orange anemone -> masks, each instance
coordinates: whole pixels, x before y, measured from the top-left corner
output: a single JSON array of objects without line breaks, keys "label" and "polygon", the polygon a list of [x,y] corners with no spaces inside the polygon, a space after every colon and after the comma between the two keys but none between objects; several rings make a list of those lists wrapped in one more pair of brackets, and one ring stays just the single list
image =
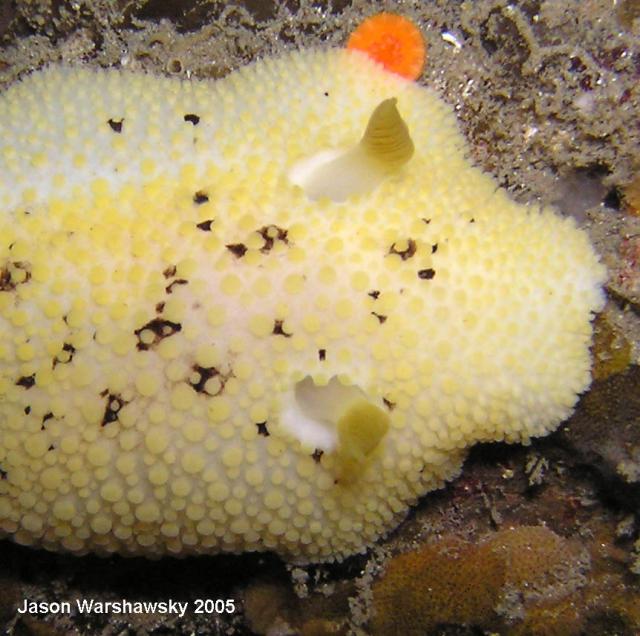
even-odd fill
[{"label": "orange anemone", "polygon": [[421,73],[426,55],[426,49],[424,40],[420,31],[415,24],[403,16],[387,13],[380,13],[365,20],[351,35],[347,44],[347,48],[360,50],[366,53],[373,59],[382,64],[388,71],[396,73],[408,79],[415,80]]}]

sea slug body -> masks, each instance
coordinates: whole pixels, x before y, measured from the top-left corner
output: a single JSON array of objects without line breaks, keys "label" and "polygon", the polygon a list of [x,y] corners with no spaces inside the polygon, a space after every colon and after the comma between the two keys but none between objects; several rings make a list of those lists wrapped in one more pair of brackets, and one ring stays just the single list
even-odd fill
[{"label": "sea slug body", "polygon": [[518,205],[466,159],[464,142],[450,108],[431,91],[382,68],[358,50],[300,51],[255,63],[215,82],[181,81],[125,72],[56,67],[27,76],[0,95],[0,396],[0,536],[53,550],[157,556],[270,549],[295,562],[328,561],[355,554],[395,527],[418,498],[458,474],[467,448],[480,440],[525,441],[553,430],[570,412],[590,380],[591,317],[602,305],[603,269],[584,232],[552,211]]}]

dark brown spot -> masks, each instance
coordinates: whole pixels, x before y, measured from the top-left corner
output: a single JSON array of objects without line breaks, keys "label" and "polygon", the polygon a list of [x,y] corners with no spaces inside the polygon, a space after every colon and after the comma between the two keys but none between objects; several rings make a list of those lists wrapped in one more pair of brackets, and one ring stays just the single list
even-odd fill
[{"label": "dark brown spot", "polygon": [[438,244],[436,243],[437,244],[433,244],[431,247],[432,254],[436,253],[436,252],[438,248]]},{"label": "dark brown spot", "polygon": [[[198,381],[189,381],[190,386],[198,393],[203,393],[212,397],[220,395],[224,390],[227,380],[231,377],[231,373],[223,374],[215,367],[206,367],[206,368],[196,364],[192,366],[193,371],[198,375]],[[214,393],[209,393],[205,388],[207,381],[214,377],[218,377],[220,384],[220,388]]]},{"label": "dark brown spot", "polygon": [[430,280],[434,278],[435,274],[435,270],[431,268],[426,268],[428,269],[419,270],[418,273],[418,277],[421,279],[426,280]]},{"label": "dark brown spot", "polygon": [[381,291],[375,290],[372,291],[367,294],[375,300],[377,300],[380,294],[380,292]]},{"label": "dark brown spot", "polygon": [[322,455],[324,454],[324,451],[320,449],[315,449],[311,456],[316,463],[320,463]]},{"label": "dark brown spot", "polygon": [[177,269],[175,265],[170,265],[162,272],[164,277],[168,279],[174,276],[175,276]]},{"label": "dark brown spot", "polygon": [[633,92],[630,88],[626,88],[622,93],[620,96],[619,100],[619,104],[625,104],[631,97],[633,93]]},{"label": "dark brown spot", "polygon": [[386,315],[382,315],[375,312],[371,312],[371,314],[372,314],[379,320],[380,324],[382,324],[387,320],[387,316]]},{"label": "dark brown spot", "polygon": [[7,471],[5,471],[0,465],[0,480],[6,480],[7,478]]},{"label": "dark brown spot", "polygon": [[243,243],[239,243],[235,244],[227,244],[226,247],[235,257],[240,258],[244,256],[248,249]]},{"label": "dark brown spot", "polygon": [[112,118],[110,118],[107,123],[109,125],[113,132],[117,133],[121,133],[123,128],[123,124],[124,118],[119,119],[121,120],[116,120]]},{"label": "dark brown spot", "polygon": [[396,254],[400,256],[403,261],[408,259],[412,257],[416,252],[416,242],[412,239],[408,239],[407,243],[408,245],[406,249],[402,250],[397,250],[395,241],[392,245],[389,250],[389,254]]},{"label": "dark brown spot", "polygon": [[[119,412],[126,403],[119,394],[115,394],[108,392],[106,396],[106,404],[104,413],[101,424],[102,427],[117,420]],[[104,392],[100,394],[103,395]]]},{"label": "dark brown spot", "polygon": [[284,321],[282,320],[275,320],[273,329],[272,333],[275,335],[281,335],[287,338],[291,337],[293,335],[290,333],[286,333],[283,329],[283,325]]},{"label": "dark brown spot", "polygon": [[199,115],[189,113],[191,114],[185,114],[184,117],[185,122],[189,122],[195,126],[199,123],[200,119]]},{"label": "dark brown spot", "polygon": [[68,343],[64,343],[61,351],[67,352],[69,355],[67,360],[67,356],[62,357],[59,355],[54,358],[52,364],[52,368],[54,368],[59,364],[66,364],[71,362],[73,358],[74,354],[76,350],[74,346]]},{"label": "dark brown spot", "polygon": [[475,218],[471,218],[469,222],[470,223],[475,223]]},{"label": "dark brown spot", "polygon": [[318,352],[318,356],[320,361],[324,361],[326,358],[326,349],[319,349]]},{"label": "dark brown spot", "polygon": [[288,231],[275,225],[263,226],[258,232],[263,238],[265,242],[263,247],[261,248],[261,252],[268,253],[273,247],[275,241],[279,240],[288,245],[288,241],[287,237]]},{"label": "dark brown spot", "polygon": [[189,282],[185,279],[174,279],[166,288],[165,286],[165,290],[167,294],[171,294],[173,291],[173,286],[176,285],[185,285]]},{"label": "dark brown spot", "polygon": [[0,269],[0,291],[13,291],[20,284],[27,283],[31,278],[30,264],[22,261],[13,261],[12,264],[15,269],[19,269],[25,271],[26,273],[24,280],[17,283],[13,278],[8,264],[1,268]]},{"label": "dark brown spot", "polygon": [[396,405],[394,402],[392,402],[386,398],[383,398],[383,402],[385,405],[390,411],[394,409]]},{"label": "dark brown spot", "polygon": [[155,309],[158,314],[162,313],[162,310],[163,312],[165,306],[165,302],[159,302],[155,305]]},{"label": "dark brown spot", "polygon": [[200,205],[208,202],[209,201],[209,197],[207,193],[204,191],[200,190],[195,193],[193,197],[193,201],[198,205]]},{"label": "dark brown spot", "polygon": [[167,69],[170,73],[177,74],[181,73],[183,69],[182,63],[179,58],[174,58],[169,61],[167,65]]},{"label": "dark brown spot", "polygon": [[[139,350],[147,350],[156,345],[163,339],[171,336],[180,331],[182,327],[180,323],[176,323],[171,321],[155,318],[150,321],[138,329],[134,330],[134,333],[138,339],[137,348]],[[153,333],[154,337],[153,341],[149,343],[143,342],[141,338],[141,333],[147,329]]]},{"label": "dark brown spot", "polygon": [[202,222],[201,222],[196,225],[197,228],[203,231],[211,231],[211,227],[214,222],[214,220],[206,220]]},{"label": "dark brown spot", "polygon": [[28,376],[21,376],[15,383],[16,385],[24,387],[25,389],[29,389],[34,386],[35,382],[35,373]]},{"label": "dark brown spot", "polygon": [[430,224],[431,220],[432,219],[428,219],[423,217],[421,220],[426,224]]},{"label": "dark brown spot", "polygon": [[270,434],[267,428],[266,422],[261,422],[256,424],[258,430],[258,434],[263,436],[268,437]]},{"label": "dark brown spot", "polygon": [[26,406],[24,409],[24,413],[27,415],[29,415],[31,411],[31,407],[30,406]]}]

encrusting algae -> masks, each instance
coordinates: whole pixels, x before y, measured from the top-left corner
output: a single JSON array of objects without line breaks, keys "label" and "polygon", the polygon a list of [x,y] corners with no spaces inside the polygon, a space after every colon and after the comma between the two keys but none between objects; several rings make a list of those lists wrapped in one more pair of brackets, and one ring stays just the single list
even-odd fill
[{"label": "encrusting algae", "polygon": [[466,148],[450,108],[435,94],[379,64],[360,50],[306,50],[255,63],[215,82],[181,81],[134,73],[53,67],[13,84],[0,98],[0,321],[5,337],[0,348],[0,535],[53,550],[148,555],[272,549],[291,562],[330,561],[360,552],[399,523],[411,504],[458,473],[467,448],[480,440],[523,441],[549,432],[571,413],[578,396],[590,383],[591,317],[602,305],[604,270],[583,231],[552,212],[516,204],[466,158]]},{"label": "encrusting algae", "polygon": [[[414,551],[398,555],[390,560],[382,577],[373,586],[374,610],[371,626],[373,636],[419,636],[433,632],[441,624],[472,625],[492,629],[521,618],[527,613],[565,607],[561,602],[585,584],[590,562],[588,551],[577,541],[561,537],[544,526],[521,526],[500,530],[481,543],[473,544],[454,537],[447,537]],[[511,628],[514,633],[548,633],[544,631],[520,631],[518,625]],[[576,633],[571,629],[563,633]]]}]

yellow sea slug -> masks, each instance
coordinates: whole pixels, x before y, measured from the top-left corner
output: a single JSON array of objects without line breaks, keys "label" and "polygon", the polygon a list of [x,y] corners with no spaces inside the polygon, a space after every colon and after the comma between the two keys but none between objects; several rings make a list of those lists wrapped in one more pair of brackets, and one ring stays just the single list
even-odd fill
[{"label": "yellow sea slug", "polygon": [[590,384],[591,317],[602,305],[603,269],[583,230],[550,210],[517,205],[469,160],[452,111],[435,93],[379,66],[357,47],[352,50],[310,50],[257,62],[219,81],[187,82],[126,72],[57,67],[30,75],[0,94],[0,423],[0,536],[53,550],[150,555],[273,550],[292,562],[329,561],[360,552],[399,523],[412,503],[459,472],[467,447],[481,440],[523,441],[549,432],[571,413],[579,393]]}]

